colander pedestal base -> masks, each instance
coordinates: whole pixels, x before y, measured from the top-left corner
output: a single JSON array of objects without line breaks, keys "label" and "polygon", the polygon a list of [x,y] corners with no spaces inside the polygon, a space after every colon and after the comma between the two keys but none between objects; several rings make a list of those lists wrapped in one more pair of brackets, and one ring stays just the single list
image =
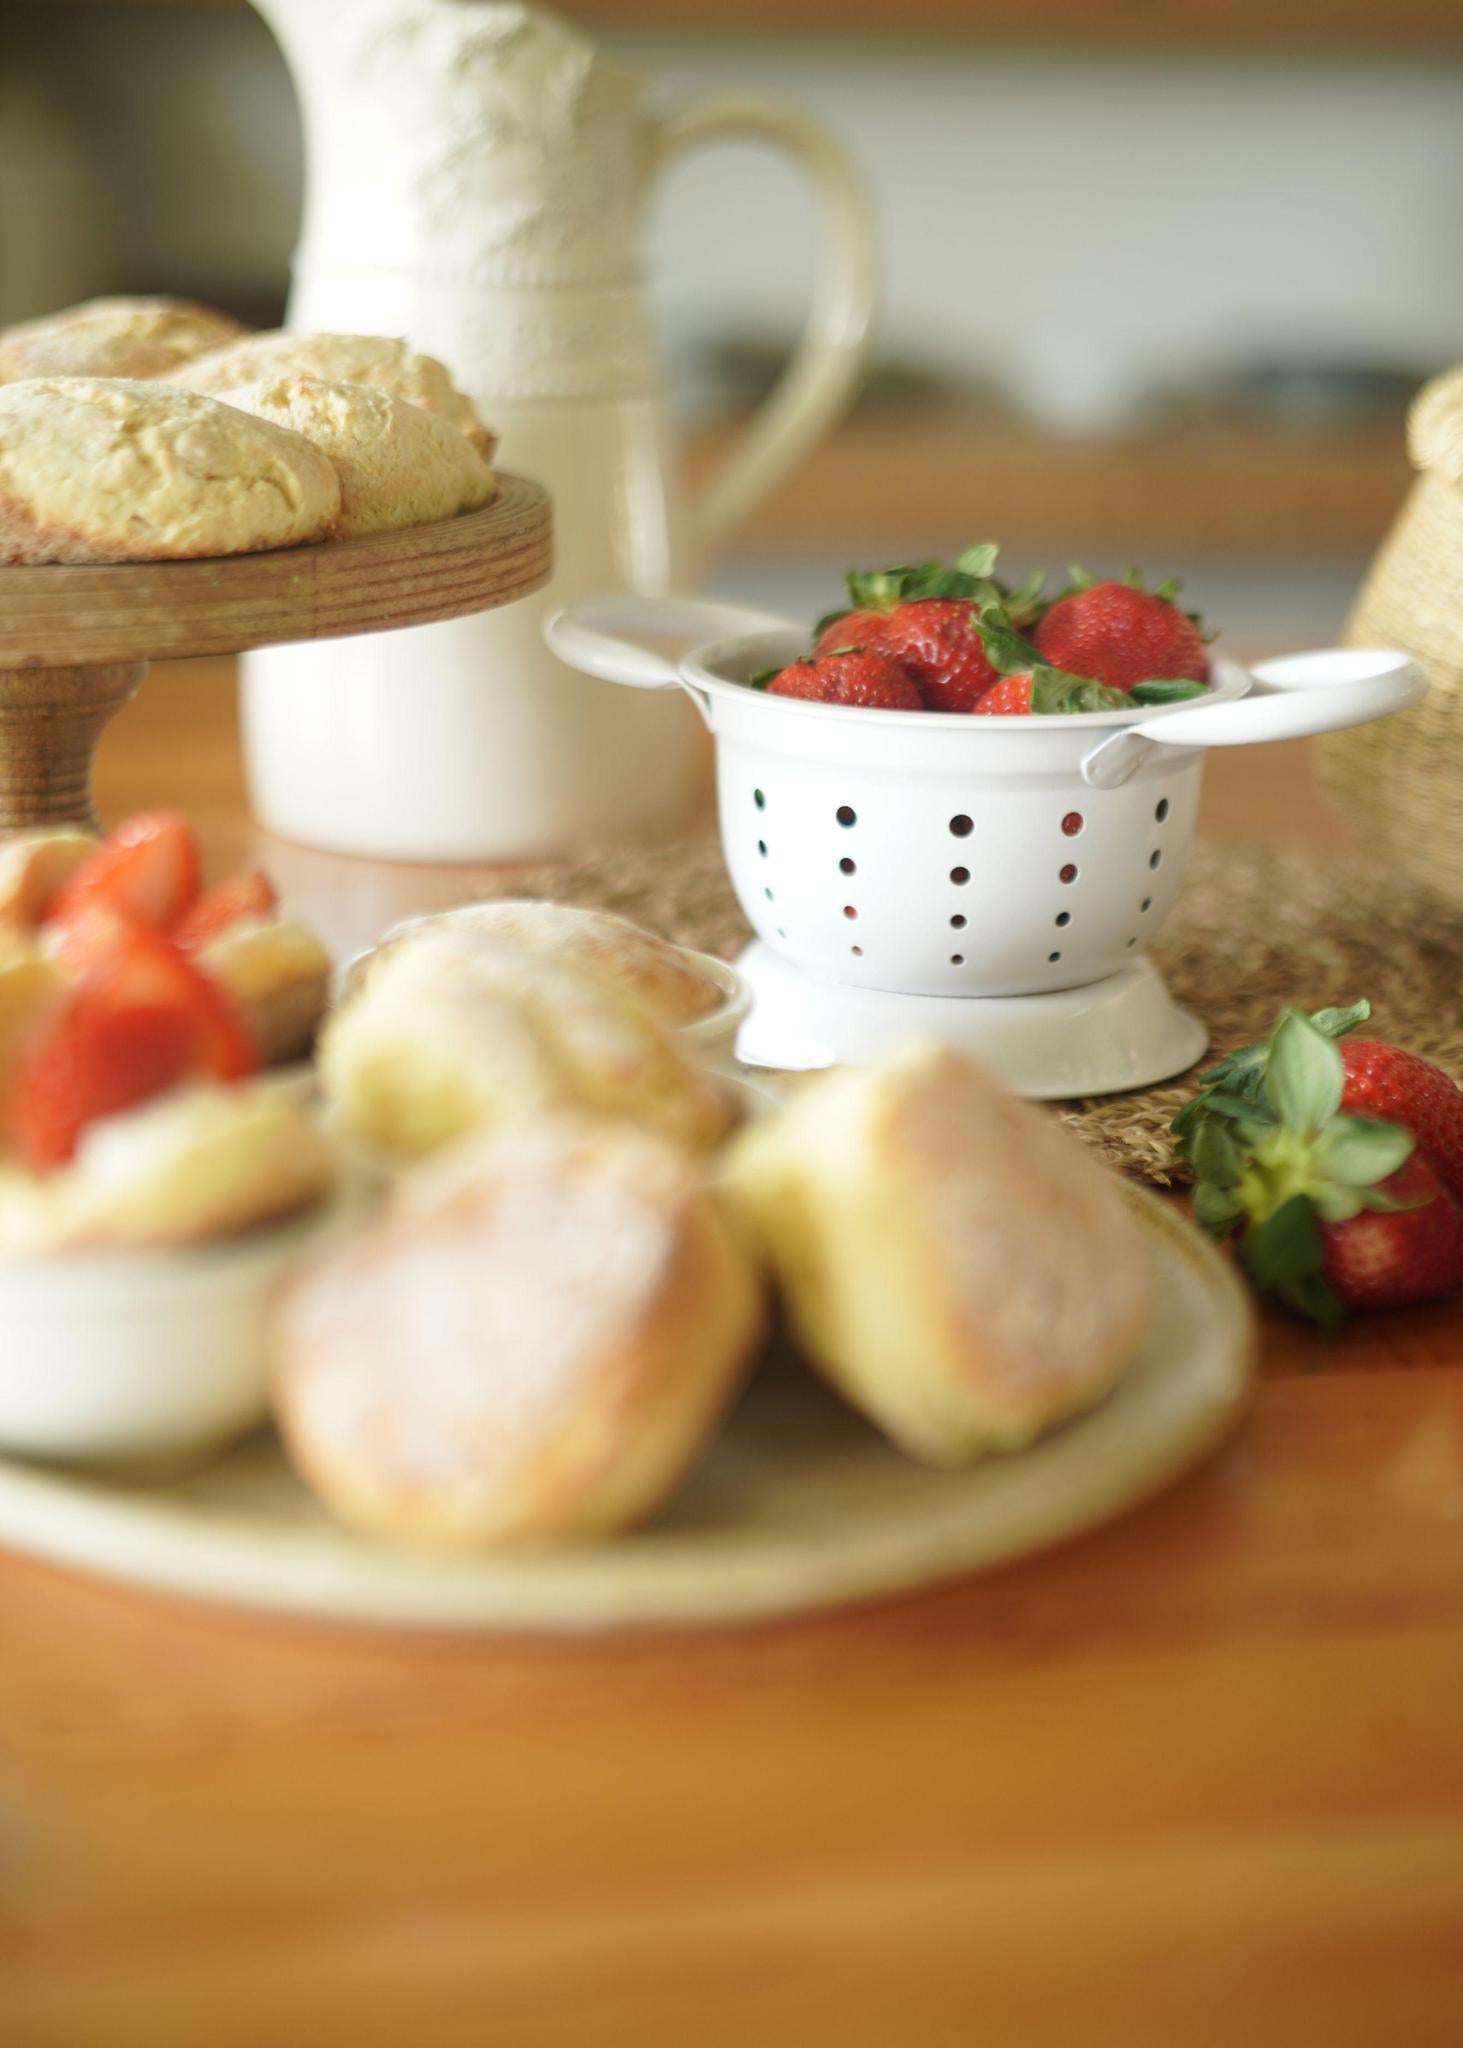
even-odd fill
[{"label": "colander pedestal base", "polygon": [[1156,968],[1142,955],[1115,974],[1083,987],[1018,997],[959,997],[891,992],[821,980],[792,965],[758,941],[736,963],[752,990],[752,1008],[737,1039],[737,1056],[749,1065],[795,1070],[872,1063],[916,1038],[934,1038],[976,1058],[1016,1093],[1034,1099],[1057,1099],[1118,1092],[1170,1079],[1198,1061],[1208,1046],[1208,1033],[1197,1019],[1174,1002]]}]

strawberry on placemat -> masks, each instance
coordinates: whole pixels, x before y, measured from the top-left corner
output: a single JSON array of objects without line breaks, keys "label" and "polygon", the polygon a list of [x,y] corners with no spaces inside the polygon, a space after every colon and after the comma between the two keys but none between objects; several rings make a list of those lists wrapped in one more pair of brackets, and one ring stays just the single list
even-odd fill
[{"label": "strawberry on placemat", "polygon": [[1407,1051],[1372,1039],[1337,1043],[1370,1013],[1365,1002],[1346,1009],[1284,1013],[1267,1041],[1244,1048],[1206,1074],[1201,1091],[1174,1121],[1175,1137],[1196,1172],[1195,1214],[1214,1235],[1233,1238],[1251,1280],[1330,1329],[1347,1309],[1395,1306],[1443,1298],[1463,1285],[1463,1093],[1441,1069]]}]

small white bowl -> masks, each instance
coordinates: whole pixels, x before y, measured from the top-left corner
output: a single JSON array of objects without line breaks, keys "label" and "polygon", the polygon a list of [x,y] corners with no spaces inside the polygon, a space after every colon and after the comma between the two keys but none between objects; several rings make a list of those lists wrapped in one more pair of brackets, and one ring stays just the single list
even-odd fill
[{"label": "small white bowl", "polygon": [[231,1239],[173,1250],[57,1252],[0,1265],[0,1452],[62,1460],[140,1460],[212,1447],[259,1424],[267,1412],[274,1302],[281,1283],[305,1247],[341,1210],[336,1198],[287,1221]]}]

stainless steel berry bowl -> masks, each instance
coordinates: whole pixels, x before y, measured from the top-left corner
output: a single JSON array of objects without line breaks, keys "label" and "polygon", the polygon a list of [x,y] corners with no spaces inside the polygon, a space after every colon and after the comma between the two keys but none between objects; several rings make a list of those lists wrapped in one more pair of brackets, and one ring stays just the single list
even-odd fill
[{"label": "stainless steel berry bowl", "polygon": [[[813,984],[797,1001],[841,1021],[804,1035],[834,1058],[865,1052],[864,1011],[874,1038],[933,1027],[988,1034],[992,1001],[1017,1012],[1002,1036],[1040,1028],[1031,1001],[1146,984],[1168,1002],[1155,974],[1133,972],[1177,897],[1192,839],[1207,748],[1287,739],[1360,724],[1412,704],[1424,686],[1414,663],[1397,651],[1340,649],[1293,655],[1245,669],[1218,652],[1204,697],[1159,707],[1001,717],[843,707],[766,694],[752,679],[807,652],[807,629],[764,615],[696,601],[618,596],[571,604],[546,623],[550,646],[576,669],[631,687],[685,689],[716,740],[720,836],[732,884],[765,953],[743,959],[756,1005],[739,1050],[780,1065],[823,1064],[822,1058],[791,1058],[797,1031],[778,1024],[779,1047],[768,1046],[764,996],[786,1008],[786,988]],[[1203,1042],[1155,1019],[1166,1048],[1138,1061],[1198,1056]],[[1052,1005],[1057,1038],[1064,1041],[1100,998]],[[1023,1077],[1029,1093],[1071,1093],[1073,1071]],[[853,1004],[854,993],[920,1001]],[[1140,1085],[1126,1072],[1103,1086]]]}]

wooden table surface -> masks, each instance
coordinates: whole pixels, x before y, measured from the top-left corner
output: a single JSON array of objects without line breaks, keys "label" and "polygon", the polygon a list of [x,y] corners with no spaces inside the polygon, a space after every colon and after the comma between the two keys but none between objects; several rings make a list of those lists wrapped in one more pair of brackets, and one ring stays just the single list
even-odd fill
[{"label": "wooden table surface", "polygon": [[[927,1595],[761,1630],[572,1645],[337,1633],[153,1598],[0,1558],[0,2043],[5,2048],[292,2048],[292,2044],[492,2043],[494,2048],[1007,2048],[1456,2043],[1463,2022],[1463,1317],[1442,1308],[1362,1322],[1331,1349],[1271,1319],[1253,1415],[1228,1447],[1162,1500],[1046,1557]],[[162,800],[188,803],[219,863],[247,847],[227,670],[196,663],[157,673],[106,743],[103,814]],[[1310,793],[1299,748],[1214,758],[1207,829],[1341,844]],[[462,887],[463,880],[265,848],[298,900],[343,932]]]}]

